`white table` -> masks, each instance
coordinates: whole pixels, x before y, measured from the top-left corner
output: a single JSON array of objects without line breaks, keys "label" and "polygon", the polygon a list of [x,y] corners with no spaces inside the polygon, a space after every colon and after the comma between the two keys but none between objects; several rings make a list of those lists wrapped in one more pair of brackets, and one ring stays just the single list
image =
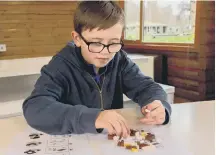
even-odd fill
[{"label": "white table", "polygon": [[[172,104],[173,112],[170,124],[164,126],[160,126],[160,130],[163,130],[170,134],[177,141],[184,141],[185,144],[194,155],[214,155],[214,136],[215,138],[214,132],[215,124],[214,126],[215,120],[215,101],[205,101],[203,102],[186,103],[180,104]],[[22,115],[17,117],[13,117],[4,119],[0,119],[1,132],[0,133],[0,154],[3,155],[5,154],[1,151],[9,146],[14,136],[18,133],[24,130],[27,126],[26,122]],[[135,119],[137,116],[137,108],[125,108],[118,111],[128,120],[128,121],[131,126],[137,125]]]}]

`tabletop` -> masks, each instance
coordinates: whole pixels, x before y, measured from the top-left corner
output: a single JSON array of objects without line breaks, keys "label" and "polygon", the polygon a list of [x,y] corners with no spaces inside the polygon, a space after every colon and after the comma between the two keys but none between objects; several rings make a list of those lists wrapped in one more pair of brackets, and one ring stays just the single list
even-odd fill
[{"label": "tabletop", "polygon": [[[213,155],[214,153],[214,143],[215,131],[214,133],[215,125],[215,101],[204,101],[200,102],[196,102],[177,104],[172,104],[172,114],[170,124],[161,126],[157,129],[165,131],[165,133],[169,133],[175,140],[179,141],[183,141],[185,146],[189,147],[189,151],[195,155],[204,155],[202,154]],[[1,151],[8,147],[12,140],[14,136],[20,132],[24,131],[24,129],[28,126],[23,116],[19,116],[17,117],[13,117],[4,119],[0,119],[0,131],[1,129],[0,136],[0,154],[3,155]],[[137,120],[137,116],[140,116],[138,108],[124,108],[117,111],[122,114],[128,121],[130,126],[137,126],[138,122]]]}]

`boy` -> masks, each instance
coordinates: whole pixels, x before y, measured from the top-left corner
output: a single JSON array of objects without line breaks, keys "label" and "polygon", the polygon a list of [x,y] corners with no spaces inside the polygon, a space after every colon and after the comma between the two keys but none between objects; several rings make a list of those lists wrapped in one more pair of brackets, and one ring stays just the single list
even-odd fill
[{"label": "boy", "polygon": [[74,16],[74,27],[75,31],[72,32],[73,42],[65,46],[58,54],[54,56],[50,62],[41,69],[41,75],[37,82],[31,95],[27,98],[23,104],[24,115],[29,125],[36,129],[50,134],[87,133],[100,133],[103,129],[107,129],[110,134],[115,134],[127,137],[130,131],[126,121],[122,116],[113,109],[123,108],[123,93],[141,106],[141,111],[145,114],[140,121],[146,124],[167,124],[171,113],[171,108],[166,99],[166,94],[161,87],[150,78],[143,75],[137,66],[127,56],[125,52],[121,49],[123,45],[121,38],[124,27],[124,15],[123,11],[115,2],[109,1],[84,1],[79,4]]}]

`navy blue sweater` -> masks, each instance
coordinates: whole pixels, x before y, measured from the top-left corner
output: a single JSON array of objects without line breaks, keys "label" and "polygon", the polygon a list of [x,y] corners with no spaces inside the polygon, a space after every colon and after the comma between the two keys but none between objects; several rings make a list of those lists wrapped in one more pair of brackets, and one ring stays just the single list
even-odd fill
[{"label": "navy blue sweater", "polygon": [[110,63],[105,67],[98,71],[101,72],[100,81],[102,81],[102,85],[96,82],[93,75],[92,68],[87,65],[81,55],[81,49],[70,43],[63,48],[59,53],[54,56],[50,62],[41,69],[41,75],[36,83],[33,91],[29,97],[23,102],[23,110],[24,116],[30,126],[40,131],[50,134],[64,134],[75,133],[79,134],[84,133],[97,133],[95,126],[95,120],[102,109],[116,109],[123,108],[123,94],[127,95],[127,96],[142,107],[155,100],[160,100],[166,109],[166,120],[164,124],[168,123],[171,112],[171,108],[167,100],[167,95],[163,89],[149,77],[144,75],[139,69],[137,65],[128,58],[126,53],[122,50],[118,52]]}]

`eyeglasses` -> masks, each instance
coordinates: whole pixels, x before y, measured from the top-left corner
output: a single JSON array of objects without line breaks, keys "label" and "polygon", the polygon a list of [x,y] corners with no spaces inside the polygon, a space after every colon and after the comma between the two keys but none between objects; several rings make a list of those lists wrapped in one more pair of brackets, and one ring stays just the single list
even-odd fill
[{"label": "eyeglasses", "polygon": [[102,43],[98,42],[89,42],[80,34],[79,34],[82,39],[88,46],[88,50],[93,53],[98,53],[102,52],[105,47],[107,47],[109,53],[117,53],[124,45],[122,41],[120,42],[122,43],[114,43],[106,45]]}]

